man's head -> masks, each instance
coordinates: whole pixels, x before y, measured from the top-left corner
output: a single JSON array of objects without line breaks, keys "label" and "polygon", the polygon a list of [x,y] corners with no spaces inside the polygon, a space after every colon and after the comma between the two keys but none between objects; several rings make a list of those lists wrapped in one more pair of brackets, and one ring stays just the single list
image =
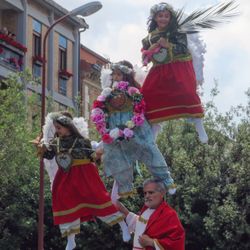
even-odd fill
[{"label": "man's head", "polygon": [[162,202],[166,191],[164,184],[158,180],[154,179],[148,179],[144,181],[143,186],[144,195],[145,203],[146,206],[153,209],[157,208]]}]

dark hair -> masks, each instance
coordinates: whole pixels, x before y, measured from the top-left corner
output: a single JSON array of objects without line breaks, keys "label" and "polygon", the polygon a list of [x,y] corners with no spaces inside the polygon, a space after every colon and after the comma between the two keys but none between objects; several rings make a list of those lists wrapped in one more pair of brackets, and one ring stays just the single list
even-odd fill
[{"label": "dark hair", "polygon": [[[123,65],[127,67],[133,71],[129,74],[127,74],[123,72],[120,70],[123,76],[123,81],[125,81],[129,82],[130,85],[139,89],[140,89],[140,84],[138,83],[137,82],[134,78],[134,74],[135,74],[133,70],[133,66],[130,62],[126,60],[122,60],[115,64],[119,65]],[[119,68],[116,69],[119,70]]]},{"label": "dark hair", "polygon": [[70,130],[71,134],[81,138],[84,138],[79,132],[77,128],[75,126],[73,122],[73,117],[71,113],[67,111],[60,111],[59,114],[59,116],[55,117],[53,120],[54,123],[57,123],[64,127],[68,128]]},{"label": "dark hair", "polygon": [[[166,8],[165,10],[169,11],[171,15],[170,21],[167,27],[166,31],[173,33],[171,32],[177,32],[178,26],[178,24],[176,14],[174,11]],[[161,10],[156,13],[155,14],[152,18],[149,19],[147,23],[148,27],[148,32],[151,32],[157,28],[157,24],[155,20],[155,16],[161,11],[164,11],[162,10]]]}]

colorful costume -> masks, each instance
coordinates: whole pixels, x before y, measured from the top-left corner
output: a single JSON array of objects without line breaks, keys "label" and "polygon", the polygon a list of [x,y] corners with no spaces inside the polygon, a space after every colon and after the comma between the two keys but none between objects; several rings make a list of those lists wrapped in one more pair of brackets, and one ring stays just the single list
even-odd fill
[{"label": "colorful costume", "polygon": [[[133,187],[133,167],[136,161],[137,160],[145,164],[148,168],[151,174],[155,177],[162,180],[167,187],[171,187],[173,183],[173,180],[170,175],[167,165],[154,140],[151,128],[147,121],[145,120],[143,125],[135,128],[133,137],[128,140],[125,139],[121,141],[117,140],[110,144],[104,143],[104,155],[103,159],[105,174],[108,176],[112,175],[118,184],[118,192],[120,196],[125,196],[131,194]],[[133,115],[133,111],[117,110],[114,112],[109,111],[108,124],[109,128],[112,129],[122,124],[126,123],[126,121],[130,120]]]},{"label": "colorful costume", "polygon": [[[144,117],[145,104],[142,96],[138,88],[130,86],[129,82],[121,81],[113,83],[113,89],[106,86],[101,94],[94,103],[91,118],[102,137],[104,148],[104,152],[103,161],[105,174],[108,176],[113,176],[118,186],[118,194],[122,197],[130,196],[133,192],[133,172],[136,161],[144,163],[148,168],[151,174],[156,178],[162,181],[168,189],[173,188],[173,181],[164,158],[160,152],[155,142],[150,126]],[[127,74],[131,74],[132,70],[123,65],[115,64],[119,69]]]},{"label": "colorful costume", "polygon": [[148,50],[150,46],[154,44],[161,37],[167,38],[171,46],[169,49],[165,49],[166,57],[162,62],[157,61],[152,57],[153,66],[150,70],[146,78],[142,87],[142,92],[144,96],[146,104],[146,117],[151,122],[158,122],[176,118],[187,117],[203,117],[204,115],[200,99],[196,92],[196,78],[192,62],[192,58],[187,47],[187,35],[176,32],[170,32],[167,27],[166,30],[162,32],[158,31],[157,29],[151,32],[147,37],[143,39],[143,50]]},{"label": "colorful costume", "polygon": [[[50,151],[45,152],[44,158],[51,159],[59,152],[70,150],[75,141],[75,144],[70,155],[73,157],[73,161],[69,171],[65,172],[62,168],[59,167],[54,180],[52,188],[52,203],[54,222],[55,225],[73,222],[80,218],[78,225],[73,224],[72,227],[65,228],[65,226],[61,227],[62,235],[65,236],[73,232],[79,232],[80,228],[80,222],[92,220],[96,217],[111,225],[123,220],[123,216],[117,210],[112,203],[109,195],[99,175],[96,167],[91,158],[91,153],[93,153],[89,140],[77,137],[73,135],[64,138],[60,138],[60,147],[52,146]],[[55,146],[56,140],[54,140],[50,143]]]},{"label": "colorful costume", "polygon": [[[185,232],[181,224],[175,211],[164,201],[163,201],[158,208],[154,209],[147,208],[146,206],[143,207],[139,216],[135,214],[130,212],[126,217],[126,221],[129,227],[130,232],[135,232],[134,237],[133,250],[140,249],[144,249],[149,250],[153,249],[160,250],[166,249],[167,250],[184,250],[185,238]],[[147,247],[143,248],[138,241],[139,236],[143,234],[147,235],[154,240],[154,247]]]},{"label": "colorful costume", "polygon": [[[146,118],[151,122],[158,122],[183,117],[194,118],[196,128],[201,140],[205,143],[206,139],[205,131],[200,131],[203,123],[195,118],[200,119],[204,114],[200,99],[196,92],[196,84],[204,79],[200,77],[203,66],[202,54],[204,50],[200,49],[202,43],[197,36],[194,40],[193,34],[197,33],[201,30],[214,28],[219,24],[237,15],[235,11],[235,1],[230,1],[225,3],[220,3],[206,9],[194,11],[189,15],[184,14],[182,10],[175,11],[169,4],[165,3],[156,4],[151,8],[148,23],[148,36],[142,40],[142,45],[143,65],[145,65],[150,61],[154,62],[143,85],[142,90],[147,106],[146,113]],[[192,59],[189,49],[191,50],[194,60],[195,71],[194,71]],[[169,12],[169,15],[163,15],[164,11]],[[192,46],[188,45],[188,40],[191,41]],[[163,40],[167,42],[164,46]]]}]

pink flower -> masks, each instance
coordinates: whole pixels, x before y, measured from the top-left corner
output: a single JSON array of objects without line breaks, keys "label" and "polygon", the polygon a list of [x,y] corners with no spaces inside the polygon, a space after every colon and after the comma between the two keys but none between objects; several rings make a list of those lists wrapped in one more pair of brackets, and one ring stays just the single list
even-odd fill
[{"label": "pink flower", "polygon": [[123,90],[127,90],[129,83],[124,81],[120,81],[119,83],[118,81],[117,88],[118,89]]},{"label": "pink flower", "polygon": [[113,138],[109,136],[111,135],[107,134],[104,134],[102,137],[102,141],[107,144],[109,144],[113,142]]},{"label": "pink flower", "polygon": [[107,130],[105,126],[105,123],[98,123],[100,124],[96,124],[96,128],[98,132],[102,135],[106,134],[107,132]]},{"label": "pink flower", "polygon": [[143,114],[135,114],[132,118],[132,120],[136,126],[140,126],[143,125],[145,119]]},{"label": "pink flower", "polygon": [[133,130],[129,129],[130,128],[125,128],[123,131],[123,133],[125,137],[125,138],[129,138],[133,137],[134,133]]},{"label": "pink flower", "polygon": [[91,120],[95,123],[101,123],[105,122],[105,115],[103,114],[97,114],[95,115],[91,115]]},{"label": "pink flower", "polygon": [[136,93],[140,93],[140,92],[137,88],[133,87],[129,87],[128,90],[128,94],[131,96],[135,94]]},{"label": "pink flower", "polygon": [[99,95],[97,98],[98,101],[103,102],[106,100],[106,97],[102,95]]}]

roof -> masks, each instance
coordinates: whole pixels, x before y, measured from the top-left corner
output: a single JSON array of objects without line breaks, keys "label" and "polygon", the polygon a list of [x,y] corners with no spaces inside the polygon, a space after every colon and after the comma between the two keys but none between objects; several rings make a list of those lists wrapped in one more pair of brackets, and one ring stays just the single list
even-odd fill
[{"label": "roof", "polygon": [[81,45],[81,49],[85,50],[86,51],[94,56],[99,59],[107,63],[110,63],[109,59],[106,58],[98,54],[92,50],[88,48],[82,44]]},{"label": "roof", "polygon": [[[62,5],[57,4],[55,1],[51,0],[34,0],[42,5],[48,7],[49,9],[53,8],[56,14],[59,14],[57,15],[62,16],[69,13],[69,11],[61,6]],[[69,16],[68,19],[69,20],[75,25],[77,26],[81,26],[78,28],[86,28],[90,27],[88,25],[83,18],[79,18],[75,16]]]}]

